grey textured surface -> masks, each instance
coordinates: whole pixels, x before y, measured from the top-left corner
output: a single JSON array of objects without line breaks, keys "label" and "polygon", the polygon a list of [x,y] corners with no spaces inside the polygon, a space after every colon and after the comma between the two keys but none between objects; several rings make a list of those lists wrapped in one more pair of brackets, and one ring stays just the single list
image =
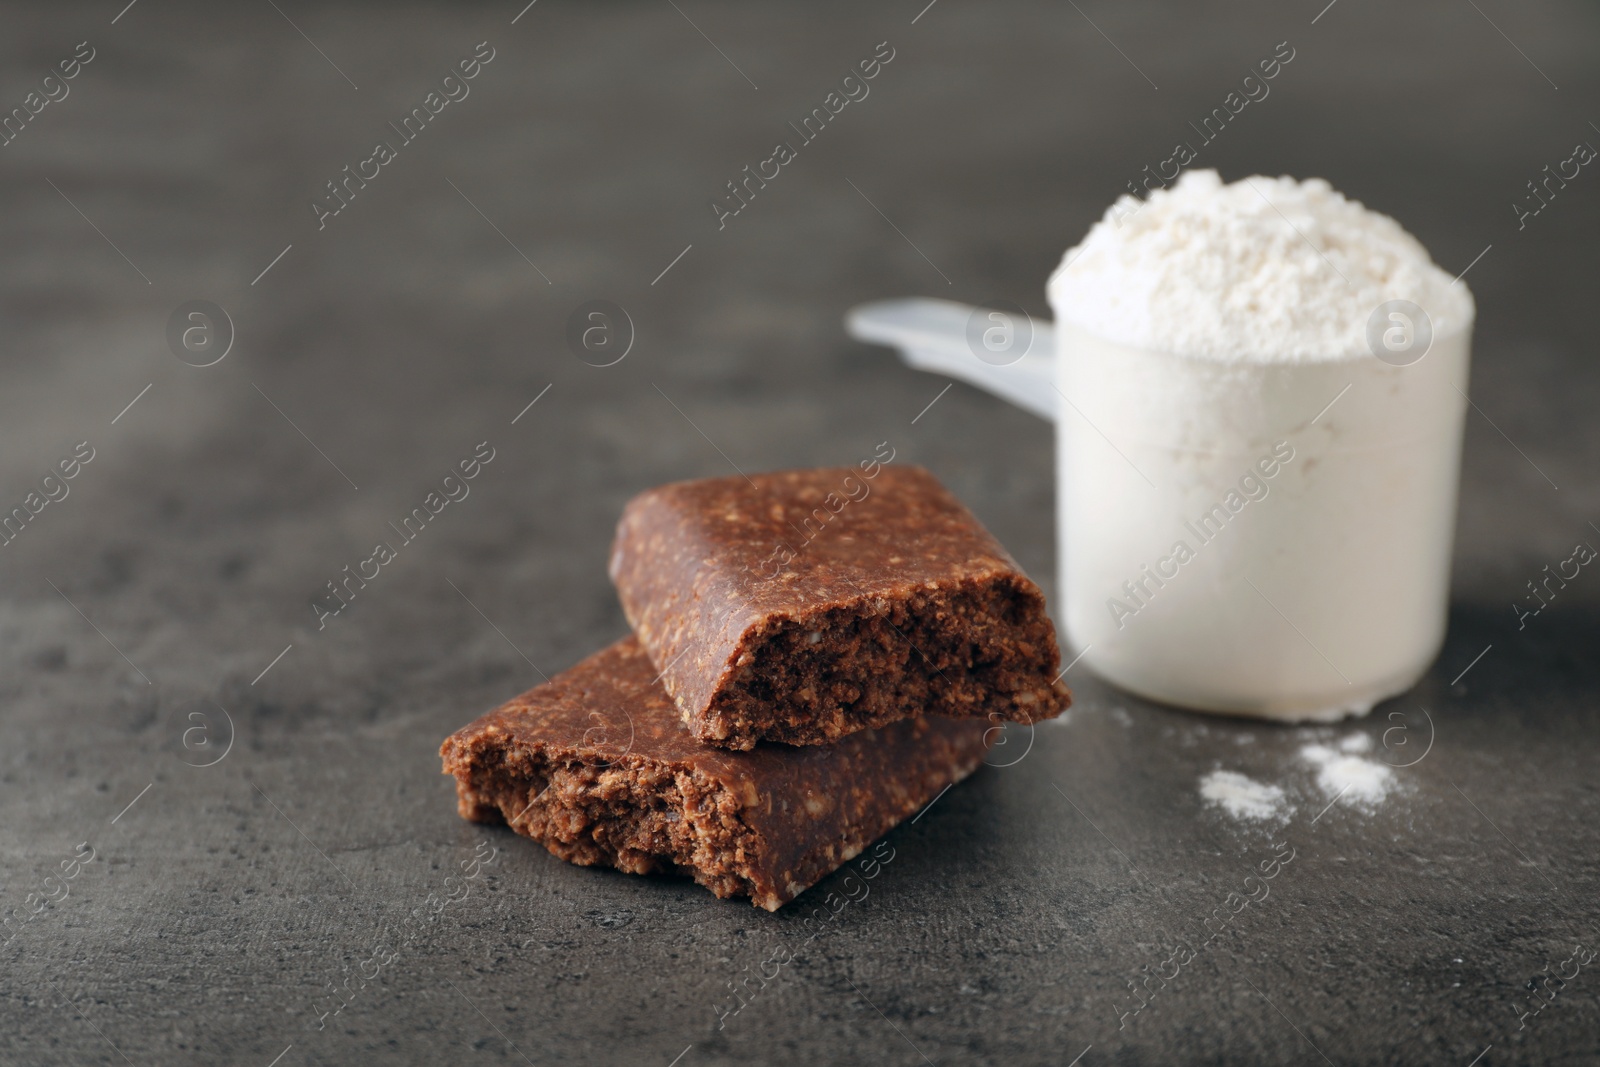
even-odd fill
[{"label": "grey textured surface", "polygon": [[[1594,825],[1600,580],[1586,571],[1520,633],[1510,603],[1600,521],[1592,312],[1598,177],[1587,170],[1520,231],[1509,201],[1595,129],[1597,15],[1580,3],[1226,4],[934,5],[536,4],[404,5],[113,3],[0,9],[0,105],[9,110],[84,38],[96,57],[0,154],[0,489],[9,508],[81,440],[96,456],[0,558],[0,1062],[12,1064],[678,1063],[1228,1063],[1591,1063],[1600,1060],[1600,974],[1584,969],[1521,1021],[1533,983],[1600,938]],[[1315,732],[1204,718],[1145,705],[1074,671],[1074,710],[887,839],[876,878],[834,879],[776,916],[681,883],[568,867],[508,833],[463,824],[435,752],[445,733],[624,631],[603,564],[611,528],[627,496],[666,479],[858,460],[882,440],[938,473],[1050,591],[1053,573],[1049,427],[960,385],[911,425],[944,384],[842,336],[841,313],[864,299],[922,293],[1043,308],[1044,276],[1117,192],[1283,39],[1298,57],[1200,160],[1225,172],[1314,174],[1404,221],[1451,271],[1470,269],[1480,308],[1450,639],[1419,689],[1352,726]],[[871,88],[720,233],[705,203],[885,39],[897,52]],[[308,202],[484,39],[497,51],[470,89],[319,233]],[[485,439],[497,455],[471,487],[320,633],[308,602]],[[1200,922],[1283,842],[1295,860],[1121,1030],[1131,983],[1168,958],[1167,933]],[[1381,806],[1327,805],[1299,747],[1359,732],[1376,759],[1412,765]],[[623,304],[638,330],[628,358],[603,370],[580,363],[562,341],[568,314],[593,297]],[[216,300],[238,328],[227,359],[198,370],[167,351],[167,315],[185,299]],[[1244,824],[1199,800],[1198,778],[1218,766],[1283,786],[1294,811],[1286,823]],[[720,1027],[716,1009],[780,947],[796,958]],[[813,939],[801,920],[864,886]],[[499,851],[467,878],[480,841]]]}]

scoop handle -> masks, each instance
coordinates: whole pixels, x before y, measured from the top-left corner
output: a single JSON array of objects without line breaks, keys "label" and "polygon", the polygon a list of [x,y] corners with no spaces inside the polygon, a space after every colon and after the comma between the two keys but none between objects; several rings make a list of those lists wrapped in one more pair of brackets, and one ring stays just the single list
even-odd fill
[{"label": "scoop handle", "polygon": [[[845,315],[849,335],[859,340],[899,347],[902,360],[911,368],[955,377],[990,392],[1031,413],[1052,421],[1057,417],[1059,397],[1055,384],[1055,336],[1052,324],[1035,319],[1020,322],[1015,312],[980,308],[955,302],[925,298],[909,298],[873,302],[856,306]],[[996,339],[1001,345],[1024,349],[1019,358],[995,351],[992,361],[979,358],[974,352],[987,346],[987,339]]]}]

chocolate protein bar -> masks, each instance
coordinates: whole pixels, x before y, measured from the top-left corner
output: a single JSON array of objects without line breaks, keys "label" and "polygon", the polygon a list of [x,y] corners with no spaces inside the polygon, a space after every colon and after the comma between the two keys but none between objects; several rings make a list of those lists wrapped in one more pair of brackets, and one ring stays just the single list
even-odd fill
[{"label": "chocolate protein bar", "polygon": [[1060,714],[1071,697],[1054,679],[1060,663],[1055,634],[1040,591],[978,520],[925,469],[869,462],[856,467],[801,470],[669,484],[641,494],[626,505],[609,564],[625,614],[648,651],[691,734],[705,743],[744,750],[762,739],[806,746],[833,742],[854,732],[922,714],[1033,722]]},{"label": "chocolate protein bar", "polygon": [[583,865],[608,865],[629,873],[686,873],[721,897],[746,896],[773,911],[852,858],[881,835],[977,768],[984,756],[989,725],[981,721],[916,717],[852,735],[832,746],[762,745],[743,753],[708,747],[690,737],[639,642],[630,636],[453,733],[440,747],[445,773],[455,775],[460,814],[471,821],[509,824],[513,831],[541,842],[555,856]]}]

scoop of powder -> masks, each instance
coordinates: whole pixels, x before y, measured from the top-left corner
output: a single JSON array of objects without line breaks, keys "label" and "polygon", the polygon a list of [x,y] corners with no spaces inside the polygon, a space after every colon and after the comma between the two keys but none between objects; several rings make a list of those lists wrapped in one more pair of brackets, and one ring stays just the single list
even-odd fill
[{"label": "scoop of powder", "polygon": [[1205,800],[1221,806],[1233,817],[1257,820],[1280,818],[1287,814],[1284,802],[1285,792],[1279,787],[1254,781],[1246,776],[1233,771],[1215,770],[1201,778],[1200,794]]},{"label": "scoop of powder", "polygon": [[1428,313],[1435,338],[1468,328],[1475,312],[1470,292],[1432,262],[1425,248],[1395,221],[1339,194],[1325,180],[1252,177],[1225,186],[1215,170],[1187,171],[1174,186],[1154,191],[1146,202],[1124,195],[1066,256],[1048,284],[1057,313],[1107,340],[1142,349],[1225,361],[1282,362],[1325,360],[1368,355],[1367,321],[1380,305],[1395,298],[1411,301]]}]

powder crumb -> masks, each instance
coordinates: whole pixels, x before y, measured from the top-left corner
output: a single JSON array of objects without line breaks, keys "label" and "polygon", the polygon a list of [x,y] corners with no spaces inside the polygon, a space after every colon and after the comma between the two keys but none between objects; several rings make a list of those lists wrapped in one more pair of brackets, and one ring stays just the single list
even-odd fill
[{"label": "powder crumb", "polygon": [[1285,818],[1289,812],[1284,791],[1279,787],[1257,782],[1240,773],[1218,769],[1201,778],[1200,793],[1204,800],[1221,806],[1233,817],[1241,819],[1261,820]]},{"label": "powder crumb", "polygon": [[1362,753],[1372,750],[1372,740],[1370,735],[1363,733],[1354,733],[1341,740],[1338,748],[1345,753]]},{"label": "powder crumb", "polygon": [[1355,755],[1343,755],[1326,745],[1312,744],[1303,747],[1300,751],[1301,758],[1318,766],[1317,785],[1331,799],[1343,797],[1365,807],[1371,808],[1382,802],[1396,784],[1395,774],[1388,765]]}]

